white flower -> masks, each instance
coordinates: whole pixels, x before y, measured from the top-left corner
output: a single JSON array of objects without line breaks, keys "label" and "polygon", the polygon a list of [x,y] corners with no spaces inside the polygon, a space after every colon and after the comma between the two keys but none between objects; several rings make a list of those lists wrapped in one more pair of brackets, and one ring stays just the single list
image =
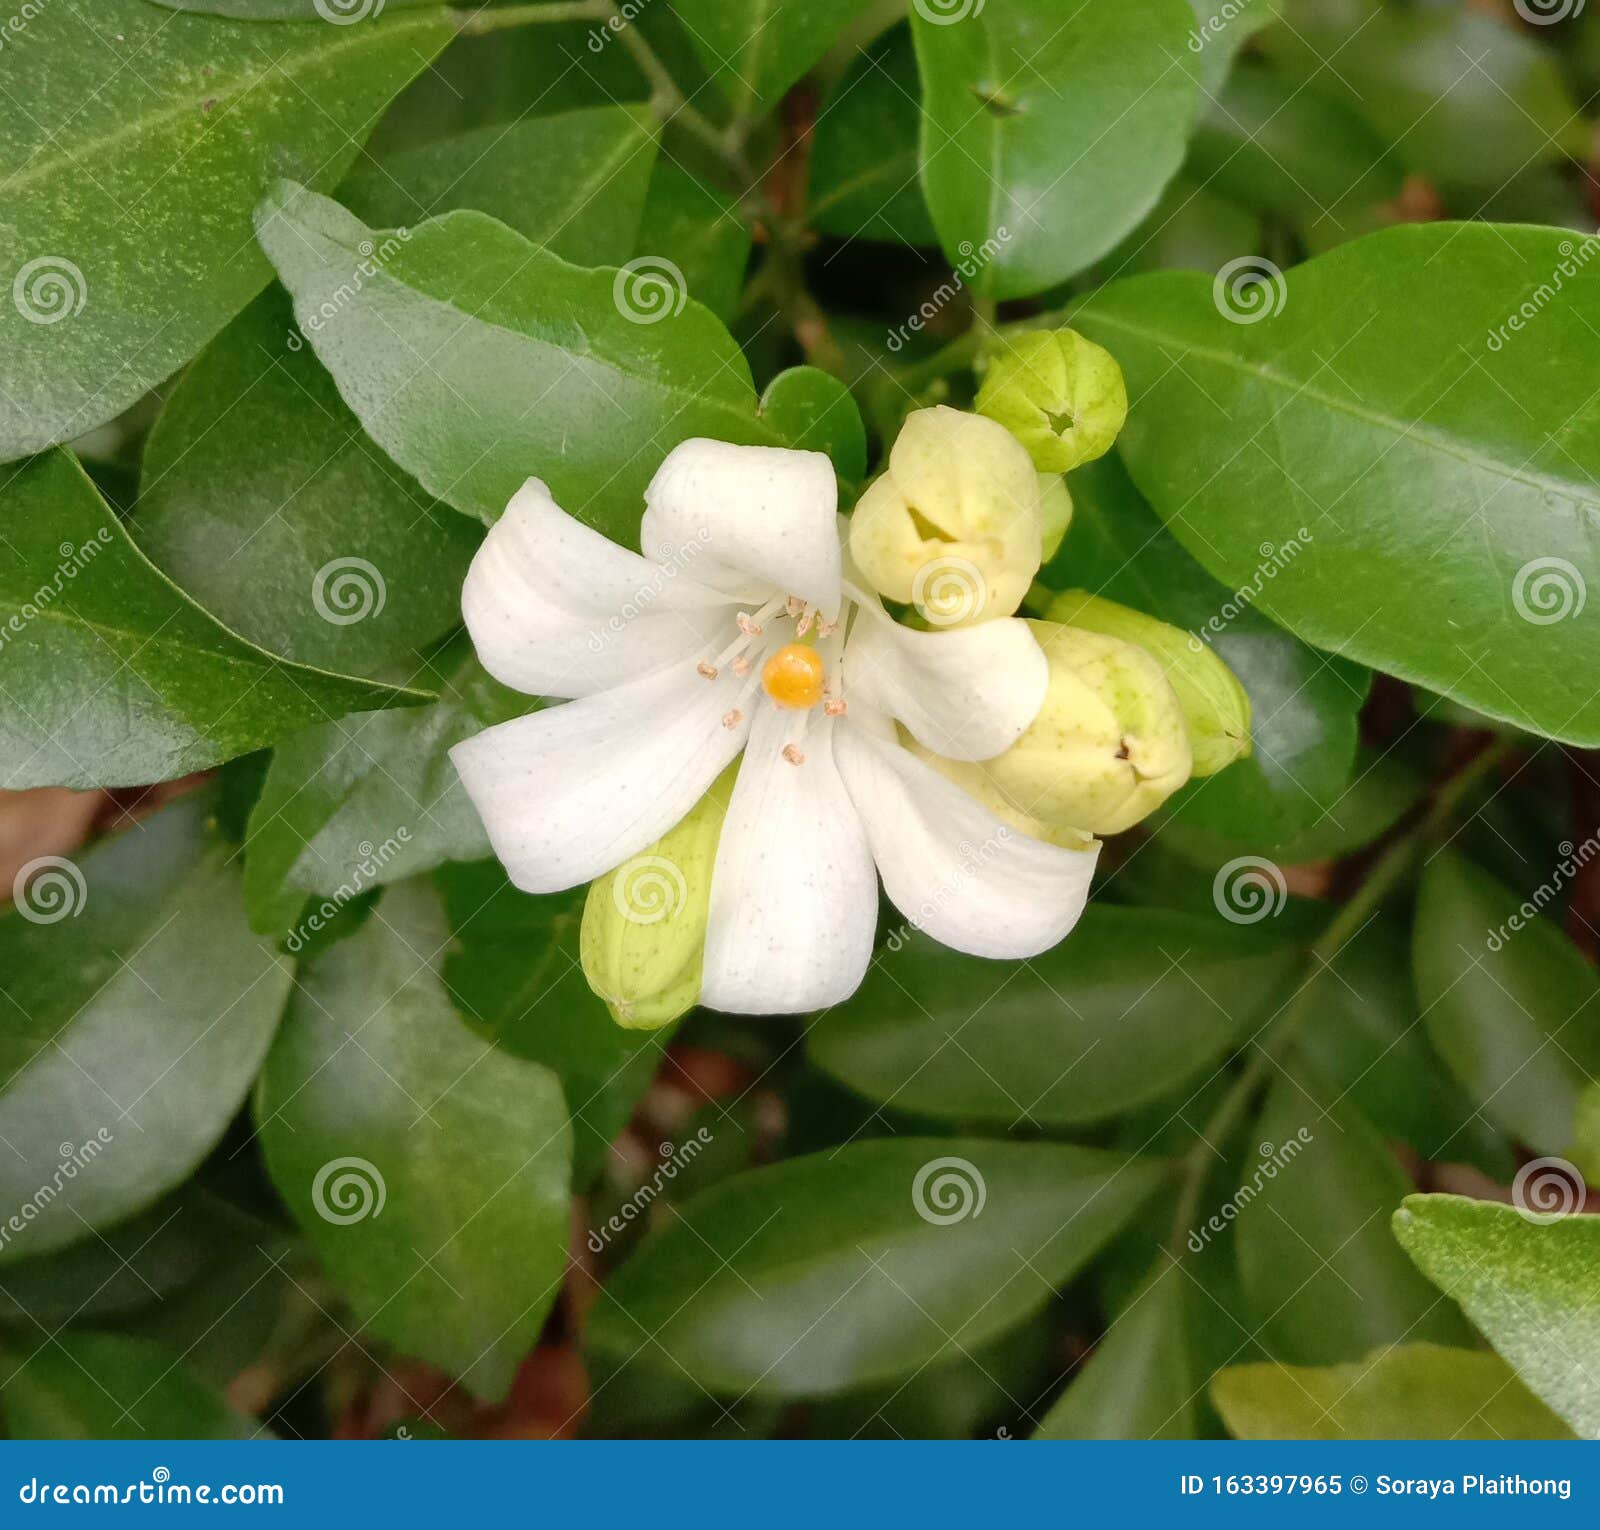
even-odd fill
[{"label": "white flower", "polygon": [[904,915],[938,941],[981,957],[1023,958],[1051,947],[1073,927],[1085,903],[1096,853],[1059,849],[1015,831],[897,742],[896,721],[929,751],[960,761],[984,760],[1005,751],[1030,725],[1045,698],[1049,666],[1025,623],[1011,618],[946,632],[917,632],[897,624],[843,569],[833,466],[824,454],[693,440],[672,451],[647,490],[639,557],[565,514],[540,481],[530,478],[486,537],[463,588],[463,614],[482,663],[500,681],[526,693],[575,699],[488,730],[452,749],[452,759],[513,882],[529,893],[550,893],[594,880],[650,846],[688,812],[741,750],[745,753],[714,859],[701,1002],[738,1013],[801,1013],[841,1002],[859,985],[870,960],[878,913],[878,880]]}]

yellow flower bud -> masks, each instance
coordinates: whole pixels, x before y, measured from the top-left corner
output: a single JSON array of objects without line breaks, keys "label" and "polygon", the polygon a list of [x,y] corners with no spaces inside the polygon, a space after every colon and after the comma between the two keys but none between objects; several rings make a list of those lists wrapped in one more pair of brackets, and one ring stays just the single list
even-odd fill
[{"label": "yellow flower bud", "polygon": [[1060,595],[1048,610],[1049,620],[1123,639],[1141,647],[1159,662],[1183,707],[1193,758],[1193,776],[1209,776],[1251,752],[1251,701],[1242,684],[1219,656],[1189,633],[1140,612],[1084,592],[1074,591]]},{"label": "yellow flower bud", "polygon": [[992,360],[977,398],[977,410],[998,422],[1019,438],[1041,472],[1066,473],[1103,455],[1112,446],[1126,419],[1128,404],[1122,371],[1109,352],[1071,329],[1023,334]]},{"label": "yellow flower bud", "polygon": [[1012,812],[1000,815],[1036,837],[1077,848],[1085,837],[1120,832],[1141,821],[1190,777],[1191,755],[1183,709],[1157,661],[1136,644],[1087,630],[1030,619],[1029,624],[1050,662],[1050,684],[1040,714],[1015,745],[998,757],[966,768],[939,761],[938,769],[993,808],[1000,799]]},{"label": "yellow flower bud", "polygon": [[1059,474],[1041,473],[1039,477],[1041,496],[1042,551],[1043,562],[1047,562],[1056,554],[1070,527],[1075,507],[1064,477]]},{"label": "yellow flower bud", "polygon": [[590,885],[580,931],[580,961],[591,989],[606,1001],[617,1024],[630,1029],[659,1029],[678,1019],[696,1004],[700,993],[712,874],[720,835],[736,775],[736,765],[725,772],[689,814],[656,843]]},{"label": "yellow flower bud", "polygon": [[850,555],[863,577],[884,597],[914,606],[933,627],[954,627],[1012,615],[1018,609],[1042,561],[1040,477],[1012,434],[988,419],[941,406],[910,414],[891,452],[887,470],[864,492],[851,518]]}]

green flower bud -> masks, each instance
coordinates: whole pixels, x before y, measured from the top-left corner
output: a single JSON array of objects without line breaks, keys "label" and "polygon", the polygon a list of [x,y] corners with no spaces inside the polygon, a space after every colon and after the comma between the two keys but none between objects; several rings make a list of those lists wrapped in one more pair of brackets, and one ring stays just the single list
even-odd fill
[{"label": "green flower bud", "polygon": [[1112,446],[1126,419],[1128,404],[1122,371],[1110,353],[1071,329],[1027,333],[1010,342],[1007,350],[992,359],[976,401],[978,411],[1003,425],[1020,440],[1041,472],[1066,473],[1103,455]]},{"label": "green flower bud", "polygon": [[862,576],[886,598],[914,606],[933,627],[954,627],[1011,615],[1018,609],[1042,560],[1040,478],[1023,449],[1007,430],[982,417],[939,405],[909,415],[890,454],[888,469],[864,492],[851,517],[850,554]]},{"label": "green flower bud", "polygon": [[[1026,831],[1059,844],[1080,843],[1085,836],[1118,833],[1141,821],[1190,777],[1191,754],[1182,706],[1156,660],[1137,645],[1100,633],[1030,619],[1029,624],[1050,662],[1049,688],[1039,715],[1015,745],[999,756],[971,769],[981,773],[989,785],[975,796],[993,805],[990,788],[1018,814],[1042,827]],[[970,778],[940,766],[950,778],[971,790]]]},{"label": "green flower bud", "polygon": [[1045,563],[1055,556],[1070,527],[1074,511],[1073,500],[1065,479],[1061,474],[1040,473],[1039,478],[1041,497],[1042,556]]},{"label": "green flower bud", "polygon": [[1062,594],[1048,609],[1049,620],[1119,638],[1140,646],[1160,663],[1184,710],[1193,758],[1193,776],[1209,776],[1251,752],[1251,701],[1239,680],[1215,652],[1185,631],[1137,611],[1087,593],[1075,591]]},{"label": "green flower bud", "polygon": [[725,772],[689,814],[655,844],[590,885],[580,931],[580,960],[590,988],[607,1003],[616,1022],[627,1029],[656,1030],[677,1020],[697,1003],[700,993],[712,874],[720,835],[736,776],[736,765]]}]

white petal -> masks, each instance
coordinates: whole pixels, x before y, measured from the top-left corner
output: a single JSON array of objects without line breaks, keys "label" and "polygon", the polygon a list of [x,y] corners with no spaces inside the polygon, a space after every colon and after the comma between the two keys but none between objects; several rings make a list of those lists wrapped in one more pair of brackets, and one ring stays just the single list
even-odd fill
[{"label": "white petal", "polygon": [[844,654],[845,697],[896,717],[930,751],[956,761],[988,760],[1010,747],[1029,727],[1042,707],[1049,683],[1049,662],[1024,620],[1009,618],[938,632],[918,631],[892,621],[872,597],[862,595]]},{"label": "white petal", "polygon": [[755,682],[727,674],[712,682],[698,676],[692,665],[675,665],[614,689],[493,727],[451,749],[451,758],[482,820],[493,848],[515,885],[530,893],[554,892],[592,880],[653,843],[698,802],[743,745],[749,722],[724,727],[723,718],[731,709],[746,707]]},{"label": "white petal", "polygon": [[700,438],[683,442],[667,457],[648,488],[640,541],[648,557],[681,558],[697,580],[748,600],[763,602],[775,593],[794,594],[819,607],[826,619],[836,618],[840,600],[841,557],[837,515],[837,483],[831,461],[824,453],[733,444]]},{"label": "white petal", "polygon": [[713,877],[701,1001],[711,1007],[737,1013],[780,1014],[809,1012],[841,1002],[856,990],[869,964],[879,910],[877,881],[862,824],[844,789],[832,757],[833,724],[815,719],[801,742],[805,763],[795,766],[780,756],[796,715],[760,705],[721,835]]},{"label": "white petal", "polygon": [[985,808],[901,747],[853,726],[837,729],[834,748],[841,776],[864,821],[871,848],[889,898],[910,922],[944,945],[981,957],[1015,959],[1031,957],[1051,948],[1073,929],[1085,905],[1099,850],[1067,851],[1034,839],[1002,823]]},{"label": "white petal", "polygon": [[529,694],[565,697],[591,695],[680,658],[691,659],[719,637],[725,641],[735,631],[726,596],[696,584],[682,564],[650,562],[574,519],[557,506],[543,482],[530,478],[490,529],[469,570],[462,594],[463,616],[482,664],[499,681]]}]

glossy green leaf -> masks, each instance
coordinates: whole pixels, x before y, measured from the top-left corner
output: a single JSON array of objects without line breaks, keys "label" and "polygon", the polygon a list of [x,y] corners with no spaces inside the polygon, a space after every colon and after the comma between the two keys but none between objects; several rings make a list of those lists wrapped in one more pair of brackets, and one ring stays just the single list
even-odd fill
[{"label": "glossy green leaf", "polygon": [[361,162],[339,189],[340,200],[369,225],[381,228],[409,226],[451,210],[466,208],[486,213],[566,259],[582,265],[621,265],[633,251],[656,156],[654,120],[643,106],[607,106],[490,125]]},{"label": "glossy green leaf", "polygon": [[400,1349],[448,1371],[479,1397],[502,1397],[558,1292],[566,1263],[571,1135],[560,1087],[548,1069],[507,1055],[470,1032],[449,1003],[436,968],[449,936],[440,905],[424,883],[391,890],[361,932],[328,950],[307,972],[263,1073],[257,1103],[258,1129],[272,1178],[364,1327]]},{"label": "glossy green leaf", "polygon": [[1216,96],[1233,70],[1236,57],[1253,36],[1277,19],[1283,0],[1199,0],[1190,0],[1195,23],[1187,44],[1199,59],[1202,107]]},{"label": "glossy green leaf", "polygon": [[840,33],[866,9],[871,0],[674,0],[674,7],[708,70],[737,113],[753,115],[775,106],[786,90],[819,60]]},{"label": "glossy green leaf", "polygon": [[[1248,205],[1303,221],[1309,238],[1322,247],[1355,233],[1358,210],[1399,193],[1404,171],[1381,136],[1348,106],[1302,87],[1268,66],[1245,64],[1235,69],[1192,140],[1188,169],[1198,178]],[[1232,255],[1252,253],[1240,247]]]},{"label": "glossy green leaf", "polygon": [[1156,1270],[1111,1322],[1091,1353],[1069,1380],[1067,1390],[1048,1412],[1034,1436],[1040,1439],[1191,1439],[1195,1437],[1197,1379],[1192,1375],[1187,1348],[1186,1315],[1190,1301],[1202,1298],[1181,1266],[1163,1255]]},{"label": "glossy green leaf", "polygon": [[1412,978],[1410,942],[1402,925],[1374,919],[1342,950],[1317,993],[1315,1014],[1300,1036],[1299,1047],[1338,1098],[1348,1098],[1385,1136],[1409,1143],[1427,1161],[1472,1163],[1493,1177],[1509,1177],[1513,1161],[1502,1135],[1479,1115],[1475,1101],[1456,1083],[1429,1042],[1431,1015],[1418,1001]]},{"label": "glossy green leaf", "polygon": [[[1357,720],[1370,677],[1358,667],[1316,652],[1256,612],[1251,599],[1218,584],[1166,529],[1132,483],[1118,457],[1108,456],[1071,476],[1075,513],[1068,536],[1042,577],[1054,588],[1080,588],[1156,616],[1206,641],[1238,677],[1252,700],[1252,755],[1185,789],[1168,811],[1173,822],[1195,832],[1222,835],[1257,851],[1269,851],[1315,824],[1339,820],[1357,743]],[[1285,555],[1291,570],[1301,553],[1297,546]]]},{"label": "glossy green leaf", "polygon": [[1417,1343],[1381,1350],[1363,1360],[1324,1368],[1294,1367],[1272,1362],[1231,1367],[1212,1380],[1211,1397],[1233,1436],[1245,1440],[1530,1440],[1571,1439],[1571,1431],[1518,1381],[1503,1359],[1491,1353]]},{"label": "glossy green leaf", "polygon": [[635,540],[644,489],[670,448],[693,435],[772,445],[776,439],[759,419],[747,364],[721,323],[683,293],[680,272],[640,264],[634,271],[575,268],[481,213],[453,212],[402,235],[379,236],[333,201],[286,185],[259,210],[259,236],[293,296],[300,324],[369,434],[431,492],[463,511],[492,522],[528,475],[544,477],[558,501],[618,540]]},{"label": "glossy green leaf", "polygon": [[220,1396],[190,1377],[183,1367],[181,1354],[151,1341],[109,1333],[63,1333],[38,1348],[5,1382],[0,1408],[9,1438],[20,1440],[123,1440],[130,1441],[251,1439],[265,1432],[257,1422],[229,1408]]},{"label": "glossy green leaf", "polygon": [[[1074,321],[1117,356],[1128,376],[1132,409],[1119,446],[1135,480],[1177,536],[1211,573],[1307,641],[1423,684],[1496,717],[1572,742],[1600,742],[1600,698],[1574,691],[1570,676],[1591,669],[1600,653],[1600,604],[1582,599],[1598,568],[1587,526],[1600,511],[1599,402],[1590,399],[1588,332],[1600,324],[1600,266],[1582,267],[1554,229],[1433,224],[1397,228],[1340,247],[1241,299],[1237,285],[1185,274],[1142,277],[1102,290]],[[1523,334],[1507,325],[1524,302],[1541,307]]]},{"label": "glossy green leaf", "polygon": [[1067,941],[1027,963],[993,962],[963,955],[913,932],[898,931],[854,997],[819,1017],[807,1035],[808,1054],[818,1066],[871,1099],[935,1117],[1008,1126],[1067,1125],[1104,1119],[1174,1088],[1217,1062],[1293,971],[1297,952],[1269,924],[1252,930],[1209,916],[1091,904]]},{"label": "glossy green leaf", "polygon": [[1490,1120],[1541,1153],[1565,1153],[1573,1143],[1575,1106],[1581,1089],[1600,1076],[1600,985],[1592,968],[1557,927],[1539,915],[1543,903],[1573,871],[1572,865],[1526,902],[1462,856],[1446,850],[1430,861],[1419,888],[1414,948],[1417,994],[1428,1035],[1468,1095]]},{"label": "glossy green leaf", "polygon": [[1211,190],[1208,186],[1181,175],[1170,182],[1147,217],[1105,257],[1086,272],[1083,279],[1093,285],[1148,271],[1179,269],[1211,272],[1240,254],[1258,250],[1264,237],[1260,214]]},{"label": "glossy green leaf", "polygon": [[233,321],[184,374],[162,410],[143,452],[141,495],[128,529],[146,555],[215,617],[273,654],[351,674],[366,674],[403,658],[459,622],[459,589],[478,538],[470,523],[430,498],[370,441],[297,331],[287,297],[276,284]]},{"label": "glossy green leaf", "polygon": [[895,26],[861,52],[819,111],[811,152],[808,215],[819,230],[843,238],[857,238],[920,246],[936,245],[939,239],[922,193],[919,172],[920,140],[920,83],[909,29]]},{"label": "glossy green leaf", "polygon": [[248,930],[240,903],[238,868],[208,825],[212,799],[203,794],[185,798],[72,861],[42,862],[22,887],[17,906],[0,919],[0,987],[9,1019],[0,1037],[0,1136],[14,1146],[0,1161],[0,1204],[11,1209],[1,1229],[0,1263],[46,1253],[131,1216],[186,1178],[219,1138],[242,1102],[278,1025],[291,981],[291,966]]},{"label": "glossy green leaf", "polygon": [[1410,1196],[1393,1218],[1394,1236],[1428,1278],[1453,1297],[1530,1390],[1552,1408],[1582,1439],[1600,1438],[1600,1257],[1600,1218],[1574,1214],[1552,1221],[1504,1205],[1444,1195]]},{"label": "glossy green leaf", "polygon": [[58,449],[0,472],[0,651],[4,657],[5,690],[0,708],[0,786],[118,786],[162,781],[213,765],[349,711],[417,704],[427,695],[285,662],[235,635],[188,598],[146,559],[72,457]]},{"label": "glossy green leaf", "polygon": [[251,209],[277,177],[291,174],[322,188],[335,184],[384,104],[450,39],[452,28],[438,7],[351,27],[315,22],[267,26],[166,13],[139,0],[97,0],[93,6],[43,5],[10,38],[0,68],[15,104],[0,121],[0,161],[8,166],[5,222],[0,228],[0,275],[15,301],[0,305],[0,461],[75,437],[115,416],[191,357],[266,284],[271,271],[251,240]]},{"label": "glossy green leaf", "polygon": [[680,1207],[680,1220],[652,1237],[614,1274],[590,1319],[590,1342],[611,1356],[645,1352],[653,1362],[676,1365],[712,1392],[787,1398],[826,1394],[909,1373],[979,1346],[1039,1307],[1112,1237],[1161,1181],[1163,1166],[1084,1148],[977,1140],[908,1138],[857,1143],[736,1177]]},{"label": "glossy green leaf", "polygon": [[1380,1346],[1405,1341],[1468,1342],[1461,1316],[1399,1254],[1389,1233],[1388,1218],[1412,1186],[1373,1127],[1348,1101],[1325,1106],[1332,1093],[1308,1079],[1285,1075],[1271,1089],[1257,1127],[1259,1142],[1230,1203],[1234,1218],[1221,1207],[1201,1209],[1224,1223],[1234,1220],[1237,1256],[1249,1317],[1268,1353],[1292,1363],[1317,1365],[1355,1359]]},{"label": "glossy green leaf", "polygon": [[1083,0],[1067,23],[1054,0],[1008,0],[1004,5],[915,8],[912,25],[923,86],[922,184],[946,254],[968,268],[969,285],[998,299],[1031,295],[1058,284],[1113,248],[1150,210],[1181,162],[1196,98],[1196,59],[1187,42],[1196,18],[1185,0]]},{"label": "glossy green leaf", "polygon": [[737,309],[752,246],[752,235],[736,204],[665,156],[657,162],[650,181],[634,257],[668,261],[680,271],[690,296],[727,322]]},{"label": "glossy green leaf", "polygon": [[579,932],[586,890],[543,897],[526,895],[511,885],[496,862],[448,867],[438,874],[453,937],[443,964],[442,977],[460,1013],[508,1053],[547,1066],[561,1080],[574,1132],[573,1179],[580,1190],[589,1183],[662,1061],[672,1031],[630,1031],[615,1024],[604,1001],[590,991],[579,964]]},{"label": "glossy green leaf", "polygon": [[[1331,96],[1358,112],[1391,144],[1397,157],[1409,168],[1447,185],[1491,190],[1523,175],[1533,164],[1587,153],[1588,130],[1579,107],[1563,80],[1554,54],[1517,24],[1461,6],[1412,11],[1383,6],[1354,26],[1305,24],[1273,30],[1265,40],[1272,56],[1310,90]],[[1476,211],[1471,200],[1461,210]]]},{"label": "glossy green leaf", "polygon": [[482,825],[448,757],[448,749],[487,726],[521,715],[537,704],[497,684],[485,674],[463,638],[418,670],[441,696],[434,705],[403,712],[356,714],[290,739],[276,749],[247,831],[244,890],[253,927],[265,934],[289,935],[295,950],[341,906],[363,892],[433,868],[448,860],[475,860],[491,853]]},{"label": "glossy green leaf", "polygon": [[860,410],[844,382],[812,366],[797,366],[777,375],[763,393],[760,405],[761,418],[777,436],[797,447],[825,452],[833,460],[836,471],[846,485],[859,485],[866,479],[867,444],[865,427]]}]

